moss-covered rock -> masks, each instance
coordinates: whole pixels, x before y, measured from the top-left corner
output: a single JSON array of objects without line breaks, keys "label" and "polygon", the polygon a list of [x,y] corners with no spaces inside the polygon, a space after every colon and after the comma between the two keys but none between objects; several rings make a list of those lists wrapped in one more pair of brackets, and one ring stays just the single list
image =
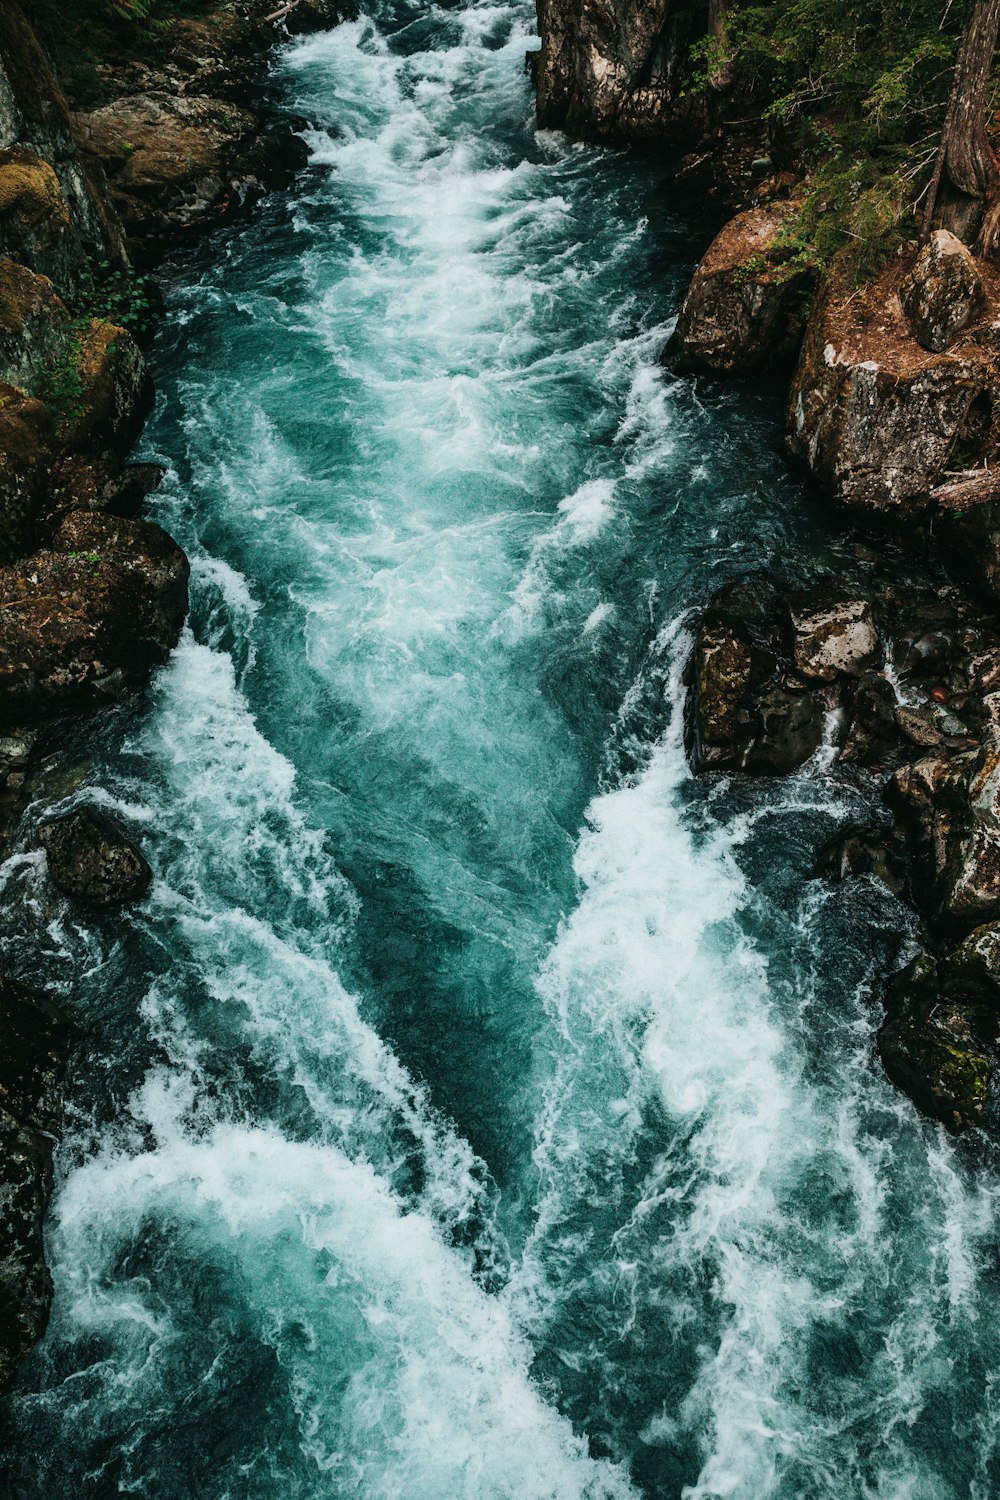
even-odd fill
[{"label": "moss-covered rock", "polygon": [[139,434],[152,402],[152,385],[141,349],[129,331],[97,318],[78,330],[76,337],[67,344],[64,356],[51,368],[43,387],[57,418],[60,445],[67,453],[86,454],[109,451],[123,458]]},{"label": "moss-covered rock", "polygon": [[55,427],[51,413],[41,401],[27,396],[23,390],[0,384],[0,562],[9,560],[26,551],[35,542],[38,522],[47,502],[49,472],[55,450]]}]

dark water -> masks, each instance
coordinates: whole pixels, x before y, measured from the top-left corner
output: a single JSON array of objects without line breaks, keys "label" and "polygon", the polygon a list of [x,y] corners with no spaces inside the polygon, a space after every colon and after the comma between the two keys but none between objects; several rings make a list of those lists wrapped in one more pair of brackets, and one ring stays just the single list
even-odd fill
[{"label": "dark water", "polygon": [[149,904],[97,929],[47,895],[35,855],[4,866],[9,961],[62,975],[85,1035],[48,1236],[57,1297],[50,1331],[6,1409],[4,1496],[44,1500],[140,1495],[149,1500],[578,1500],[628,1496],[920,1500],[997,1492],[996,1188],[886,1085],[873,1059],[865,981],[896,944],[906,916],[872,885],[833,892],[807,877],[817,843],[864,809],[863,792],[831,780],[824,753],[789,783],[692,783],[682,756],[680,710],[687,613],[720,578],[774,556],[803,569],[842,544],[780,458],[777,392],[672,379],[657,362],[693,256],[696,205],[670,201],[657,165],[535,134],[524,62],[531,17],[520,3],[394,9],[292,46],[277,64],[287,106],[314,120],[313,164],[296,195],[178,269],[171,320],[155,354],[160,403],[145,446],[171,466],[154,508],[195,560],[191,626],[144,708],[98,725],[66,800],[100,795],[142,838],[158,878]]}]

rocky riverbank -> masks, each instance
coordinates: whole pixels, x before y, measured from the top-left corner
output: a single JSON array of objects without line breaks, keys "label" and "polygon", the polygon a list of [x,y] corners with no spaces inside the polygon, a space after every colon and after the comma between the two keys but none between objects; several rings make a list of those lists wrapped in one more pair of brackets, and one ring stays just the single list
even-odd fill
[{"label": "rocky riverbank", "polygon": [[706,37],[705,17],[666,5],[581,11],[575,0],[549,0],[540,6],[539,108],[544,118],[590,137],[664,143],[678,155],[673,182],[681,193],[690,183],[736,211],[713,240],[697,267],[663,360],[675,369],[728,377],[762,369],[791,373],[785,429],[788,455],[857,529],[865,564],[845,576],[792,581],[775,572],[734,579],[709,600],[699,623],[689,677],[688,751],[698,774],[786,775],[820,755],[835,776],[865,777],[885,809],[876,827],[852,830],[819,860],[825,877],[879,879],[914,906],[923,922],[924,949],[899,952],[900,972],[886,979],[878,1050],[888,1074],[922,1109],[956,1130],[1000,1125],[1000,478],[995,398],[1000,350],[1000,284],[995,263],[941,227],[919,244],[916,227],[864,270],[851,246],[821,264],[802,249],[813,163],[719,73],[700,89],[685,89],[684,50]]},{"label": "rocky riverbank", "polygon": [[[91,53],[92,31],[61,30],[59,7],[22,8],[12,0],[0,0],[0,834],[7,848],[43,848],[53,884],[84,912],[97,913],[142,897],[150,882],[149,866],[121,830],[93,807],[40,816],[32,778],[73,745],[73,724],[139,690],[175,644],[187,613],[188,562],[172,537],[135,513],[160,478],[157,468],[128,461],[153,397],[142,346],[155,306],[155,287],[140,277],[168,249],[247,210],[267,191],[287,187],[307,156],[289,120],[277,118],[267,92],[268,49],[286,32],[330,24],[342,13],[327,0],[300,0],[283,7],[226,0],[199,14],[159,18],[155,31],[109,25]],[[53,998],[20,979],[0,978],[0,1389],[12,1381],[19,1361],[45,1329],[51,1292],[43,1255],[42,1228],[60,1112],[60,1081],[72,1056],[72,1025]]]}]

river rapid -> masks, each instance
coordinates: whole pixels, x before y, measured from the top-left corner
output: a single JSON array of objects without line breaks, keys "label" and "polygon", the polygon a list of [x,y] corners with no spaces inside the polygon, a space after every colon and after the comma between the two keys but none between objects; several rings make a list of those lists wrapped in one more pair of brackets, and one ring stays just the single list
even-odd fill
[{"label": "river rapid", "polygon": [[70,996],[83,1035],[47,1236],[56,1294],[50,1329],[6,1407],[0,1492],[9,1500],[638,1500],[934,1500],[993,1497],[1000,1483],[997,1184],[885,1082],[871,1051],[877,1016],[866,985],[895,952],[909,919],[874,883],[833,889],[809,877],[817,846],[865,810],[863,790],[832,778],[824,752],[788,782],[692,781],[683,753],[682,676],[691,611],[719,581],[777,555],[792,569],[838,564],[850,546],[784,466],[777,391],[672,378],[657,362],[699,243],[693,206],[670,197],[659,164],[536,132],[524,53],[536,44],[522,1],[422,7],[401,2],[280,51],[274,76],[287,110],[310,119],[311,166],[291,196],[168,270],[170,318],[153,354],[159,405],[143,444],[170,472],[151,509],[193,556],[190,627],[144,703],[93,727],[64,802],[99,796],[140,838],[157,874],[150,901],[111,923],[85,922],[46,889],[36,854],[3,866],[7,964],[56,978]]}]

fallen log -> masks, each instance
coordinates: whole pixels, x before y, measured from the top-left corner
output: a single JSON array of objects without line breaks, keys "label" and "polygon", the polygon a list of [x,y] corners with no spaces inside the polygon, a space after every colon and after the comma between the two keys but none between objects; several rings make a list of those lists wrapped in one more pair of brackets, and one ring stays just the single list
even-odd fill
[{"label": "fallen log", "polygon": [[931,498],[941,507],[952,510],[963,510],[1000,496],[1000,468],[994,469],[979,469],[955,475],[931,491]]}]

